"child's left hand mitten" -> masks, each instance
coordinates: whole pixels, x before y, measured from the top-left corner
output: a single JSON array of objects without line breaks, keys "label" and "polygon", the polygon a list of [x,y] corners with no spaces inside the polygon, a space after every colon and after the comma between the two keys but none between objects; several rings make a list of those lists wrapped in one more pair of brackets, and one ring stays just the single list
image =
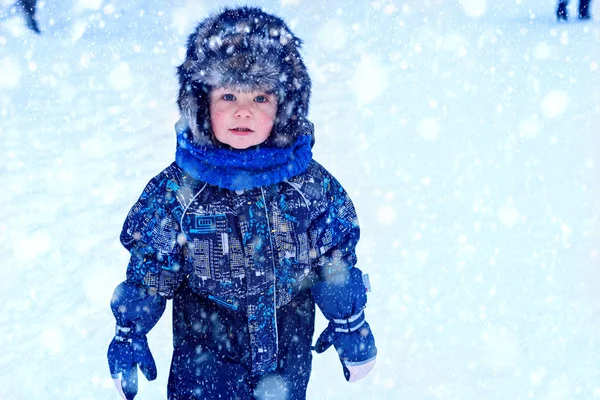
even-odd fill
[{"label": "child's left hand mitten", "polygon": [[326,265],[324,275],[326,279],[311,288],[314,298],[324,315],[329,321],[328,326],[319,337],[314,347],[316,353],[322,353],[332,345],[335,347],[342,365],[346,380],[353,382],[363,377],[373,368],[377,352],[374,337],[370,327],[366,321],[364,311],[367,300],[366,292],[369,288],[368,279],[363,278],[361,271],[355,267],[349,269],[343,268],[337,268],[333,265]]},{"label": "child's left hand mitten", "polygon": [[317,340],[314,349],[317,353],[321,353],[328,349],[332,344],[335,347],[343,367],[344,375],[347,381],[354,382],[366,376],[374,366],[377,352],[373,335],[369,325],[365,320],[363,309],[357,315],[344,319],[334,319],[330,321],[328,326],[322,333]]},{"label": "child's left hand mitten", "polygon": [[149,294],[146,289],[138,287],[130,283],[124,282],[117,287],[111,301],[111,308],[116,319],[116,334],[109,346],[107,356],[111,374],[116,384],[121,384],[118,388],[127,399],[133,399],[137,393],[138,383],[138,375],[137,370],[138,366],[149,381],[154,380],[157,375],[156,365],[149,348],[146,335],[157,323],[165,309],[166,301],[163,297],[157,294]]}]

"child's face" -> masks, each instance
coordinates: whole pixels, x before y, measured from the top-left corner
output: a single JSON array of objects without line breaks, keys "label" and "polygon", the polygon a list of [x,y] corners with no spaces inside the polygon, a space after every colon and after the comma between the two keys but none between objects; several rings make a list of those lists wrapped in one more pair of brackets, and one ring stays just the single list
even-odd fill
[{"label": "child's face", "polygon": [[274,122],[277,110],[277,96],[260,91],[244,92],[226,87],[212,90],[210,94],[210,115],[213,131],[217,140],[236,149],[245,149],[263,143],[270,135]]}]

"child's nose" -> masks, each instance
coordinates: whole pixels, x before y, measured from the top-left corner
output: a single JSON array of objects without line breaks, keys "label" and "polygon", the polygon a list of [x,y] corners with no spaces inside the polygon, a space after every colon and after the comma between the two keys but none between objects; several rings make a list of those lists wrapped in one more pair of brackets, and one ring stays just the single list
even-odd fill
[{"label": "child's nose", "polygon": [[252,114],[251,113],[250,108],[244,105],[241,105],[236,111],[235,116],[241,118],[246,118],[251,117]]}]

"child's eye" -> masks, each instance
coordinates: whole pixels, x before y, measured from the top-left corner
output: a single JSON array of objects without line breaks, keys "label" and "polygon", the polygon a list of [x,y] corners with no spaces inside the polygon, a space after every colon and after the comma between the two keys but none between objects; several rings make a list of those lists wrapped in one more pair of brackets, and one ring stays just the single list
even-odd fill
[{"label": "child's eye", "polygon": [[268,102],[268,98],[266,96],[260,95],[258,96],[256,96],[254,100],[255,101],[259,103],[264,103]]},{"label": "child's eye", "polygon": [[228,101],[232,101],[236,100],[236,97],[232,94],[224,94],[222,97],[223,100]]}]

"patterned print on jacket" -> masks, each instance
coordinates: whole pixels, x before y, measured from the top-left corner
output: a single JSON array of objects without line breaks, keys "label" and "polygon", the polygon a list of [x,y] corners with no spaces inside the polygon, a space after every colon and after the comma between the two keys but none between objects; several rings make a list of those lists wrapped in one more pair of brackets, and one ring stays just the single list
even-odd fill
[{"label": "patterned print on jacket", "polygon": [[128,281],[156,290],[169,299],[185,279],[193,292],[231,310],[245,308],[248,319],[253,374],[261,374],[275,369],[277,358],[277,309],[287,304],[301,291],[320,281],[343,282],[356,262],[355,247],[359,237],[358,221],[352,203],[342,187],[322,166],[313,160],[305,172],[279,184],[242,191],[231,191],[191,179],[174,162],[150,182],[126,219],[121,236],[122,243],[132,254],[127,273]]}]

